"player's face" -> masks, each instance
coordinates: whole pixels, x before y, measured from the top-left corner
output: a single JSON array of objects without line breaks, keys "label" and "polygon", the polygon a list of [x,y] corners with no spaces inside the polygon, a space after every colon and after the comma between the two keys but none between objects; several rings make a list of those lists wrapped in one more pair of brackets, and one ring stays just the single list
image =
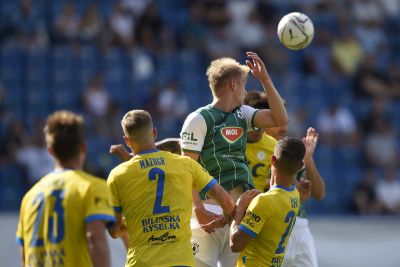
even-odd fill
[{"label": "player's face", "polygon": [[264,132],[264,129],[260,128],[259,129],[247,133],[247,142],[250,143],[255,143],[260,141]]},{"label": "player's face", "polygon": [[283,139],[281,138],[285,137],[286,133],[288,130],[288,126],[286,125],[283,126],[267,128],[265,130],[266,133],[271,136],[278,140]]}]

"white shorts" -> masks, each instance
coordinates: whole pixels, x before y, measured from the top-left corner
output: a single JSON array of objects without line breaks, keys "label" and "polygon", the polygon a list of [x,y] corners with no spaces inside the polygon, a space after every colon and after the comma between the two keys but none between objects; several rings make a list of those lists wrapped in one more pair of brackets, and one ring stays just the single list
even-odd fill
[{"label": "white shorts", "polygon": [[297,217],[290,237],[286,246],[284,259],[282,267],[318,267],[315,245],[314,240],[308,226],[308,220],[304,218]]},{"label": "white shorts", "polygon": [[[195,258],[195,267],[234,267],[236,266],[239,253],[233,253],[230,248],[229,225],[225,225],[224,228],[219,228],[215,230],[215,232],[210,234],[201,229],[194,213],[193,212],[191,220],[192,238],[191,240],[193,251]],[[223,214],[222,208],[220,206],[209,204],[204,204],[204,207],[208,210],[217,214]]]}]

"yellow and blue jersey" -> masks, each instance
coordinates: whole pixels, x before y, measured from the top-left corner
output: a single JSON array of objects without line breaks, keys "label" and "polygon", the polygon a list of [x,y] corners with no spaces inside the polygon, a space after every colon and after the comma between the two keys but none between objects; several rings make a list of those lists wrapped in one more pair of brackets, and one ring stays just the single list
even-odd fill
[{"label": "yellow and blue jersey", "polygon": [[290,188],[275,186],[271,187],[269,191],[261,194],[252,200],[240,225],[238,228],[254,238],[249,243],[245,249],[240,255],[238,261],[238,266],[264,266],[269,266],[278,267],[282,265],[286,245],[294,225],[299,208],[300,202],[299,193],[293,184]]},{"label": "yellow and blue jersey", "polygon": [[117,212],[121,212],[125,218],[130,238],[126,266],[194,266],[194,259],[190,240],[191,236],[190,221],[192,210],[192,188],[204,193],[217,183],[198,163],[190,158],[155,149],[140,153],[128,161],[121,164],[112,170],[108,179],[108,184],[112,194],[113,206]]},{"label": "yellow and blue jersey", "polygon": [[80,170],[66,170],[49,174],[44,177],[26,193],[22,201],[17,233],[17,241],[24,249],[25,266],[63,266],[67,267],[84,266],[92,266],[85,231],[86,224],[97,220],[108,222],[114,222],[115,218],[111,203],[111,195],[104,180],[90,175]]},{"label": "yellow and blue jersey", "polygon": [[276,139],[264,133],[260,141],[253,143],[247,143],[246,152],[246,158],[247,158],[250,171],[254,184],[255,188],[263,192],[270,185],[267,185],[266,179],[270,177],[270,172],[271,160],[274,150],[276,143]]}]

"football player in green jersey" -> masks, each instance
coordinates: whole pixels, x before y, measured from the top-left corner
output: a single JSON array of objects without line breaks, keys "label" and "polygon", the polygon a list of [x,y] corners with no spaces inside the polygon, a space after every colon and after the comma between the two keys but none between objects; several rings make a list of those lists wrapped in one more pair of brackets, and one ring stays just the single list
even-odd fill
[{"label": "football player in green jersey", "polygon": [[[283,102],[268,73],[263,62],[255,52],[246,52],[248,59],[246,65],[242,65],[232,58],[222,58],[212,61],[207,70],[207,75],[213,98],[212,103],[197,110],[187,117],[181,131],[181,146],[183,155],[187,155],[200,163],[231,195],[236,200],[246,189],[254,187],[249,171],[245,155],[247,132],[252,130],[256,127],[261,128],[273,127],[287,124],[288,120],[286,111]],[[192,243],[195,248],[196,266],[222,266],[226,267],[235,266],[238,255],[231,252],[229,245],[229,226],[212,230],[213,232],[209,234],[203,231],[201,227],[222,216],[222,210],[214,201],[203,198],[202,202],[198,193],[194,191],[194,214],[191,225],[192,229]],[[249,71],[260,81],[268,97],[270,109],[255,109],[243,104],[246,93],[245,87]]]}]

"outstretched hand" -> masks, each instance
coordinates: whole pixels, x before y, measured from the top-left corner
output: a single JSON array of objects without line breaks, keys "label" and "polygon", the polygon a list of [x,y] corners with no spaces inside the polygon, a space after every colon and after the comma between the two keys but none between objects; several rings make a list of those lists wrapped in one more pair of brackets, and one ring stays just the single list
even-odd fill
[{"label": "outstretched hand", "polygon": [[110,154],[118,156],[122,161],[128,161],[132,156],[125,148],[122,144],[115,144],[117,145],[112,145],[110,146],[110,150],[109,152]]},{"label": "outstretched hand", "polygon": [[205,232],[210,233],[214,232],[216,228],[223,228],[227,223],[223,215],[217,215],[212,221],[206,224],[200,224],[201,227]]},{"label": "outstretched hand", "polygon": [[245,192],[240,196],[236,203],[237,209],[244,210],[246,210],[251,202],[257,195],[261,193],[261,191],[259,190],[253,189]]},{"label": "outstretched hand", "polygon": [[309,127],[307,131],[307,134],[302,140],[305,146],[306,150],[305,158],[312,158],[319,139],[319,134],[314,128],[310,127]]},{"label": "outstretched hand", "polygon": [[296,186],[297,189],[300,195],[300,200],[302,203],[306,201],[311,195],[311,183],[310,181],[306,179],[303,179],[299,181],[299,182]]},{"label": "outstretched hand", "polygon": [[219,215],[207,210],[204,208],[200,209],[194,209],[197,220],[201,227],[205,232],[210,233],[214,232],[214,229],[219,227],[217,226],[224,221],[223,219],[223,215]]},{"label": "outstretched hand", "polygon": [[245,53],[247,54],[246,55],[249,59],[250,60],[246,60],[246,64],[250,69],[251,72],[258,80],[263,81],[271,79],[267,71],[264,63],[256,53],[249,51]]}]

